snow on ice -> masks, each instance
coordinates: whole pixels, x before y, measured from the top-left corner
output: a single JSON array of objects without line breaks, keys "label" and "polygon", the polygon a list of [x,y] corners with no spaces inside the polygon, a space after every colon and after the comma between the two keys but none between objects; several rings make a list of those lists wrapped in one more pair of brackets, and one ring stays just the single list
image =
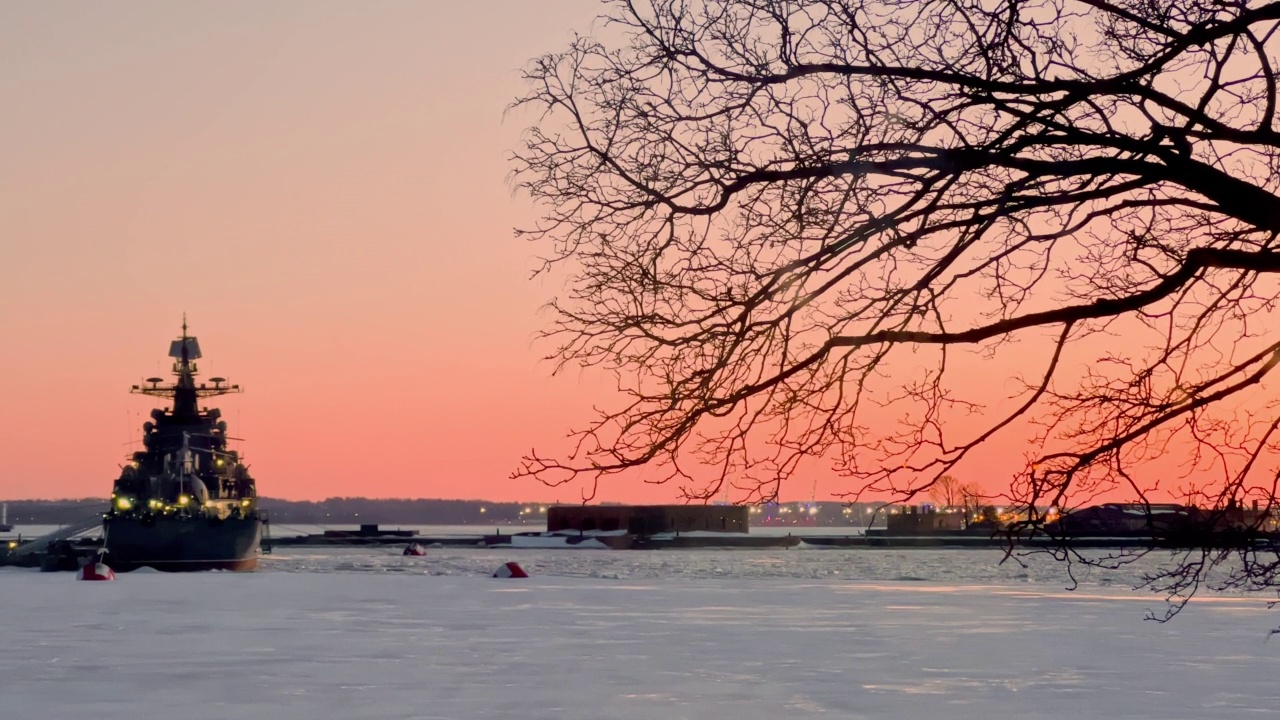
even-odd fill
[{"label": "snow on ice", "polygon": [[[499,552],[454,550],[419,558],[364,551],[297,552],[266,560],[264,572],[175,575],[138,571],[110,583],[78,583],[72,575],[0,570],[0,717],[8,719],[173,717],[186,719],[469,718],[533,719],[694,718],[710,720],[820,716],[840,718],[1251,718],[1272,716],[1280,705],[1280,640],[1265,641],[1278,616],[1258,598],[1204,597],[1166,626],[1141,619],[1159,599],[1093,584],[1071,593],[1033,576],[997,578],[994,584],[856,578],[857,557],[822,552],[650,553]],[[849,571],[830,577],[785,577],[768,571],[780,556],[803,565],[835,562]],[[515,584],[486,577],[501,560],[518,559],[535,577]],[[981,555],[934,553],[964,560],[976,564]],[[927,573],[934,555],[918,553]]]}]

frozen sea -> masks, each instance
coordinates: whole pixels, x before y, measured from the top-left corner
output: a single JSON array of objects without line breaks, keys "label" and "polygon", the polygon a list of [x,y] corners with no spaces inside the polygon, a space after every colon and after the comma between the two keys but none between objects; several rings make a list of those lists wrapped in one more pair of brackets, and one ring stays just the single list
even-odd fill
[{"label": "frozen sea", "polygon": [[[1041,556],[1000,564],[1000,551],[848,549],[620,551],[433,548],[425,558],[403,557],[398,547],[364,548],[279,548],[256,573],[164,574],[138,570],[109,583],[76,582],[69,575],[0,569],[0,718],[370,718],[462,719],[751,718],[1260,718],[1280,716],[1280,639],[1267,640],[1280,618],[1261,597],[1204,596],[1168,625],[1142,620],[1160,599],[1128,589],[1133,574],[1095,572],[1069,593],[1064,568]],[[508,559],[518,561],[534,576],[524,580],[494,580],[488,574]]]}]

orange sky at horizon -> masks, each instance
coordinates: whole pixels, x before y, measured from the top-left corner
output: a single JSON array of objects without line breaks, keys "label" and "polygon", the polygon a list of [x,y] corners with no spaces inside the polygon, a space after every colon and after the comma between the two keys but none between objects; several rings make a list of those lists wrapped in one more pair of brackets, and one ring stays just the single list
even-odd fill
[{"label": "orange sky at horizon", "polygon": [[[531,57],[566,46],[572,31],[589,32],[602,7],[594,0],[484,3],[324,2],[173,4],[154,2],[91,5],[60,2],[0,5],[0,92],[9,100],[0,147],[0,451],[0,499],[105,497],[128,452],[137,448],[152,401],[127,392],[145,376],[168,377],[166,352],[186,313],[203,350],[202,376],[227,376],[247,392],[218,403],[265,496],[312,500],[335,496],[480,498],[498,501],[579,502],[581,489],[508,479],[523,453],[557,443],[611,397],[611,378],[573,370],[556,377],[534,338],[545,318],[538,309],[558,291],[554,278],[529,279],[538,249],[511,234],[535,218],[529,199],[511,191],[507,158],[529,118],[504,112],[522,89],[518,71]],[[1006,444],[982,449],[966,478],[996,486],[1021,459],[1020,448]],[[597,500],[672,502],[677,488],[616,477],[603,486]],[[847,485],[819,471],[784,489],[784,499],[828,499]]]},{"label": "orange sky at horizon", "polygon": [[530,58],[567,43],[572,28],[588,32],[600,8],[592,1],[482,4],[374,3],[7,5],[0,12],[0,90],[9,100],[0,152],[0,278],[0,398],[0,453],[9,460],[0,478],[0,498],[105,496],[152,404],[127,393],[130,385],[166,367],[165,353],[186,312],[206,354],[202,373],[227,375],[247,390],[221,406],[266,495],[311,499],[340,495],[573,499],[569,493],[506,480],[522,453],[567,431],[602,381],[571,375],[553,380],[534,343],[540,308],[556,288],[528,279],[537,249],[511,236],[513,227],[532,218],[528,202],[510,192],[506,157],[526,122],[503,111],[521,89],[519,70]]}]

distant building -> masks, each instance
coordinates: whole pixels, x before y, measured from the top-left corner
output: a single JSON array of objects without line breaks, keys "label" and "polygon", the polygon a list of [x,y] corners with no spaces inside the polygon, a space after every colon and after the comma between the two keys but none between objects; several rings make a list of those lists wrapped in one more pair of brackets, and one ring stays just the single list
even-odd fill
[{"label": "distant building", "polygon": [[1127,536],[1158,536],[1162,537],[1247,531],[1275,532],[1276,524],[1268,511],[1259,508],[1256,501],[1249,509],[1232,502],[1221,508],[1204,508],[1175,504],[1109,503],[1082,508],[1063,514],[1056,523],[1050,523],[1046,528],[1050,533],[1068,536],[1093,536],[1104,535]]},{"label": "distant building", "polygon": [[744,506],[704,505],[598,505],[594,506],[553,506],[547,509],[547,531],[625,531],[633,535],[646,536],[662,533],[689,532],[699,531],[745,533],[749,531],[748,508]]},{"label": "distant building", "polygon": [[887,515],[886,535],[926,535],[939,532],[964,530],[964,513],[939,512],[932,508],[919,508],[911,506],[902,512]]},{"label": "distant building", "polygon": [[1063,514],[1056,523],[1051,523],[1047,529],[1051,532],[1071,536],[1109,535],[1124,536],[1172,532],[1186,529],[1195,523],[1198,513],[1196,508],[1173,504],[1106,503],[1076,510]]}]

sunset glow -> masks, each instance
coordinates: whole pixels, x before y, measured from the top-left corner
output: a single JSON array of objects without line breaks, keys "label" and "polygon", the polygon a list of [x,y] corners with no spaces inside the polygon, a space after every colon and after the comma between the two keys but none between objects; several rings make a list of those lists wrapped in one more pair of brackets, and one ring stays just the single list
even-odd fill
[{"label": "sunset glow", "polygon": [[573,374],[553,379],[533,340],[550,285],[528,280],[536,251],[511,233],[531,212],[508,188],[506,158],[523,125],[503,112],[519,89],[518,69],[529,59],[592,25],[597,3],[288,3],[265,10],[256,4],[92,6],[68,3],[8,6],[0,12],[1,90],[8,101],[0,157],[0,442],[0,498],[105,496],[152,405],[128,388],[152,374],[168,377],[165,353],[186,312],[204,350],[202,376],[224,375],[247,390],[221,406],[266,495],[303,499],[340,495],[572,499],[572,493],[507,480],[524,450],[562,435],[608,384]]},{"label": "sunset glow", "polygon": [[[538,217],[528,198],[511,190],[509,155],[530,119],[506,108],[523,90],[519,71],[530,59],[596,27],[596,0],[490,3],[283,3],[85,5],[68,3],[11,4],[0,11],[0,90],[8,100],[0,154],[0,452],[0,498],[102,497],[139,437],[152,403],[127,391],[146,376],[168,376],[165,352],[185,312],[204,350],[203,377],[226,376],[247,391],[222,403],[225,418],[267,496],[306,500],[335,496],[481,498],[580,502],[585,488],[510,479],[524,452],[563,446],[566,435],[615,398],[613,377],[572,367],[553,376],[549,344],[534,341],[546,318],[538,309],[561,290],[554,275],[530,279],[539,249],[512,234]],[[1026,433],[1016,430],[973,453],[965,477],[996,492],[1024,460]],[[648,484],[640,477],[612,479],[596,500],[673,501],[679,488]],[[783,493],[784,499],[826,499],[851,487],[817,463]],[[956,365],[970,364],[970,394],[999,400],[1017,389],[1007,375],[957,353]],[[1047,353],[1028,344],[1026,369],[1042,365]]]}]

